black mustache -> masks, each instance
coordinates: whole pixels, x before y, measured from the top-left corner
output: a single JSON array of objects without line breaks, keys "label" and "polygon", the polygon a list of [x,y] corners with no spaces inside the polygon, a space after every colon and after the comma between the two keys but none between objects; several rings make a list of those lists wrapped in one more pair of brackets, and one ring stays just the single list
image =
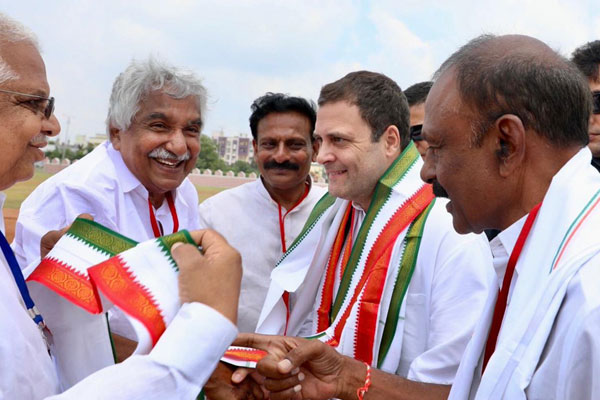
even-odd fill
[{"label": "black mustache", "polygon": [[300,167],[298,164],[290,162],[291,161],[284,161],[283,163],[279,163],[273,160],[271,160],[266,162],[263,166],[266,169],[284,169],[296,171],[300,169]]},{"label": "black mustache", "polygon": [[432,186],[434,195],[437,197],[449,198],[447,197],[449,197],[447,192],[446,191],[437,181],[433,181]]}]

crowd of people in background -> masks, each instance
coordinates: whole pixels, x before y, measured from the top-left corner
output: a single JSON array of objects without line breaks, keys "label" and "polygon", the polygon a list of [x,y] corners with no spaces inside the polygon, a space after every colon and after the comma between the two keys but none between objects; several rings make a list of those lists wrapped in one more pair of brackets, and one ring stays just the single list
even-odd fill
[{"label": "crowd of people in background", "polygon": [[[416,83],[403,91],[394,80],[378,72],[355,71],[321,86],[317,102],[282,93],[267,92],[252,103],[249,123],[259,179],[222,192],[199,204],[196,190],[187,177],[196,164],[206,112],[206,90],[196,73],[156,58],[134,61],[116,77],[111,93],[106,126],[109,139],[77,162],[40,184],[22,204],[12,245],[0,233],[0,361],[0,399],[214,399],[600,399],[600,239],[600,40],[582,45],[567,59],[537,39],[522,35],[481,35],[451,53],[429,81]],[[137,243],[186,230],[197,246],[178,243],[169,248],[177,268],[179,310],[150,352],[140,352],[135,324],[117,303],[106,310],[106,318],[86,319],[84,310],[72,308],[79,320],[63,314],[69,298],[27,280],[77,217],[90,218],[103,227]],[[48,138],[59,134],[60,127],[36,36],[20,23],[0,13],[0,146],[6,155],[0,159],[0,190],[31,177]],[[254,368],[236,366],[221,358],[231,344],[261,351]],[[308,171],[315,160],[327,171],[328,188],[314,185]]]}]

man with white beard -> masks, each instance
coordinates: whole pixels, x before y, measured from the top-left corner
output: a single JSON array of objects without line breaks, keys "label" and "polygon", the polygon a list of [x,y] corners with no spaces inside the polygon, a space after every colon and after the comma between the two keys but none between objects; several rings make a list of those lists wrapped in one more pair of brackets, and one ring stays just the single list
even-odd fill
[{"label": "man with white beard", "polygon": [[[111,94],[106,128],[111,138],[83,158],[50,178],[36,188],[22,204],[16,226],[13,248],[26,277],[39,262],[40,240],[48,231],[62,229],[83,213],[90,214],[95,221],[106,227],[138,242],[173,233],[181,229],[195,230],[199,228],[197,191],[186,177],[195,165],[200,149],[200,136],[206,103],[206,90],[197,76],[151,58],[144,61],[134,61],[115,80]],[[109,311],[110,328],[119,362],[135,349],[135,342],[126,339],[136,339],[135,333],[120,311]],[[94,332],[100,345],[93,346],[94,362],[89,364],[90,371],[81,371],[82,377],[113,361],[110,339],[105,325]],[[55,300],[46,299],[34,289],[32,294],[52,330],[53,320],[51,312]]]}]

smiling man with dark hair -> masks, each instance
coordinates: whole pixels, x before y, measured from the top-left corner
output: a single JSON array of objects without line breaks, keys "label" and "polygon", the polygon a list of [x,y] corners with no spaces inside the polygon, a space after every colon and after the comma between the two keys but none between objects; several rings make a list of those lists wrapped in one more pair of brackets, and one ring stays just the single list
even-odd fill
[{"label": "smiling man with dark hair", "polygon": [[[271,275],[271,283],[257,332],[289,336],[244,335],[239,338],[241,344],[263,347],[275,352],[258,365],[258,372],[265,374],[272,398],[286,398],[293,390],[306,399],[356,398],[358,389],[367,385],[369,399],[444,398],[453,382],[460,358],[478,320],[488,294],[493,271],[487,241],[479,235],[458,235],[453,229],[442,199],[434,199],[431,187],[418,177],[422,160],[409,137],[409,116],[408,103],[399,86],[384,74],[358,70],[322,87],[319,99],[315,136],[320,146],[317,159],[326,169],[329,179],[329,193],[317,203],[299,239],[284,256]],[[280,374],[276,361],[284,363],[288,373],[299,366],[303,373]],[[286,291],[291,292],[289,304],[281,298]],[[315,340],[299,339],[309,336]]]},{"label": "smiling man with dark hair", "polygon": [[[201,226],[217,230],[242,254],[244,272],[240,297],[238,326],[241,332],[254,332],[269,285],[269,277],[277,262],[295,240],[305,223],[314,205],[325,192],[324,188],[314,185],[309,174],[311,163],[316,157],[318,146],[313,137],[316,115],[314,103],[299,97],[294,97],[279,93],[268,93],[254,101],[251,107],[250,126],[253,137],[254,156],[260,172],[260,179],[222,192],[204,201],[199,207]],[[205,387],[206,395],[212,399],[220,399],[219,393],[243,392],[243,387],[231,387],[231,371],[221,364],[219,368],[226,380],[211,379]]]}]

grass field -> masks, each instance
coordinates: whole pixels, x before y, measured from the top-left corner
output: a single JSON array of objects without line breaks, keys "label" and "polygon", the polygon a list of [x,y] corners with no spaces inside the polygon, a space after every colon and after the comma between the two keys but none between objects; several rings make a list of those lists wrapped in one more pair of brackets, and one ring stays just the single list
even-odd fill
[{"label": "grass field", "polygon": [[[24,182],[20,182],[3,192],[7,195],[7,198],[3,208],[12,209],[18,209],[22,201],[41,183],[51,176],[51,174],[46,173],[39,169],[37,169],[32,179]],[[200,202],[225,189],[224,188],[201,186],[196,186],[199,199]]]}]

